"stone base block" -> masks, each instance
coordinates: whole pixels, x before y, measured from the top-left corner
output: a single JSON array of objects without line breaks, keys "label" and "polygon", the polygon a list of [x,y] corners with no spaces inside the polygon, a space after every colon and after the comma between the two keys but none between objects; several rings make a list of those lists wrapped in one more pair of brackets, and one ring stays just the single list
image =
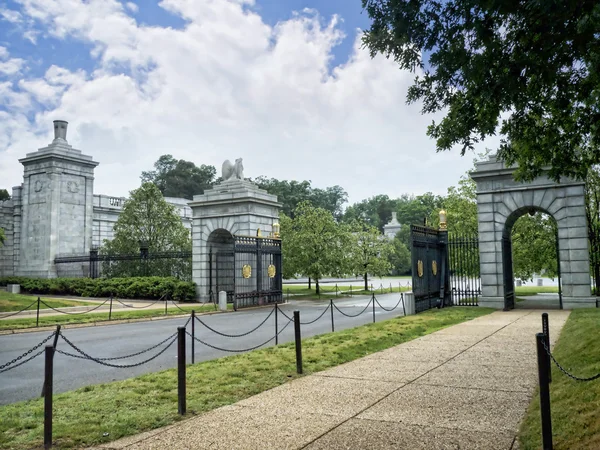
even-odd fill
[{"label": "stone base block", "polygon": [[589,308],[596,308],[596,302],[598,299],[600,304],[600,298],[594,297],[563,297],[563,309],[572,310],[570,309]]},{"label": "stone base block", "polygon": [[20,292],[20,285],[18,284],[7,284],[6,291],[9,293],[15,294],[19,294]]},{"label": "stone base block", "polygon": [[484,307],[486,307],[498,309],[504,309],[505,303],[504,297],[481,297],[478,301],[478,305]]}]

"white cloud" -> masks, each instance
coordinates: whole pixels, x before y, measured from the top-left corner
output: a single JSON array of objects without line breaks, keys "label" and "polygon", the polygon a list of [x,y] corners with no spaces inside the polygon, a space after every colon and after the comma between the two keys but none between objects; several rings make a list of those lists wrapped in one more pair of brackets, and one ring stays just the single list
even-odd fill
[{"label": "white cloud", "polygon": [[2,19],[11,23],[21,23],[22,21],[22,15],[17,11],[12,10],[4,8],[0,8],[0,15]]},{"label": "white cloud", "polygon": [[[343,38],[336,16],[327,21],[308,10],[270,28],[252,8],[254,1],[236,0],[163,0],[159,5],[189,22],[183,29],[139,26],[127,13],[127,7],[115,0],[23,0],[23,15],[42,25],[47,33],[63,39],[78,39],[92,44],[97,66],[89,73],[51,66],[42,78],[25,79],[16,85],[6,84],[0,94],[20,107],[0,124],[0,179],[11,186],[20,183],[22,170],[16,159],[51,142],[52,119],[65,119],[71,123],[67,140],[102,164],[96,169],[95,192],[121,196],[139,185],[140,171],[150,169],[157,158],[163,153],[219,168],[223,160],[243,157],[246,177],[264,175],[281,179],[309,179],[318,187],[339,184],[348,191],[353,202],[379,193],[396,197],[403,193],[444,192],[471,166],[471,157],[461,158],[457,152],[436,155],[434,142],[424,135],[432,118],[419,115],[419,105],[406,106],[405,94],[414,77],[381,56],[371,60],[356,34],[353,54],[348,62],[331,70],[332,49]],[[26,109],[36,115],[32,123],[25,120]],[[37,101],[45,106],[43,111],[34,109]]]},{"label": "white cloud", "polygon": [[127,9],[134,13],[137,13],[139,9],[138,5],[132,2],[127,2],[126,5]]}]

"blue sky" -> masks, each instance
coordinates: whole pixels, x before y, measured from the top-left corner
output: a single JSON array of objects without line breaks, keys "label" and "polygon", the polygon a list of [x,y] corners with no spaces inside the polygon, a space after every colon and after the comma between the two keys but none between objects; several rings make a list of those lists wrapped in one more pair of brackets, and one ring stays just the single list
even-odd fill
[{"label": "blue sky", "polygon": [[[360,45],[360,29],[367,29],[370,21],[358,0],[172,0],[127,2],[120,0],[0,0],[0,172],[1,188],[14,186],[22,182],[22,169],[17,159],[51,142],[53,119],[69,120],[68,142],[101,163],[96,170],[94,192],[112,195],[125,195],[140,184],[139,173],[150,169],[160,155],[169,153],[176,157],[220,168],[224,159],[244,158],[245,175],[312,181],[316,187],[339,185],[348,191],[351,203],[380,193],[395,197],[407,193],[444,192],[472,167],[472,155],[462,158],[455,152],[436,154],[434,142],[425,136],[428,124],[442,116],[421,116],[419,104],[406,105],[405,95],[415,76],[380,55],[373,58]],[[483,143],[478,151],[495,144]]]}]

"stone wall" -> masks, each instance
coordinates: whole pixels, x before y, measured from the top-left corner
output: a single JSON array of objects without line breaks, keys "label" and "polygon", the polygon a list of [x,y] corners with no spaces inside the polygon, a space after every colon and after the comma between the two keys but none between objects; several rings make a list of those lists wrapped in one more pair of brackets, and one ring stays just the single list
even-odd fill
[{"label": "stone wall", "polygon": [[12,200],[0,202],[0,226],[4,231],[5,239],[4,244],[0,246],[0,276],[12,276],[14,273],[14,251],[14,230],[13,211],[14,209]]}]

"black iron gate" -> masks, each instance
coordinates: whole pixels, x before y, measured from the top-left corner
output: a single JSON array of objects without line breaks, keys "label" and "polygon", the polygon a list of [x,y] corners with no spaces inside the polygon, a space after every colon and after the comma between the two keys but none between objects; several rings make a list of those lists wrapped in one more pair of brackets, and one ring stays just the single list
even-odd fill
[{"label": "black iron gate", "polygon": [[448,244],[448,249],[450,269],[450,276],[452,305],[469,306],[478,306],[478,300],[481,295],[480,262],[478,234],[462,235],[450,234]]},{"label": "black iron gate", "polygon": [[504,281],[503,279],[505,304],[504,310],[510,310],[514,309],[515,301],[512,253],[512,244],[510,235],[502,235],[502,249],[503,271]]},{"label": "black iron gate", "polygon": [[216,298],[219,291],[227,291],[228,302],[233,303],[234,309],[283,302],[281,240],[273,238],[269,238],[242,236],[234,236],[234,246],[233,251],[218,251],[209,253],[209,280],[210,290]]},{"label": "black iron gate", "polygon": [[436,307],[442,307],[451,304],[450,297],[449,270],[447,246],[447,232],[427,227],[414,225],[411,227],[412,283],[415,300],[415,308],[417,313]]},{"label": "black iron gate", "polygon": [[481,291],[479,244],[477,235],[448,235],[448,231],[413,225],[411,229],[412,255],[412,278],[416,312],[420,312],[435,307],[440,307],[453,305],[468,306],[477,306]]}]

